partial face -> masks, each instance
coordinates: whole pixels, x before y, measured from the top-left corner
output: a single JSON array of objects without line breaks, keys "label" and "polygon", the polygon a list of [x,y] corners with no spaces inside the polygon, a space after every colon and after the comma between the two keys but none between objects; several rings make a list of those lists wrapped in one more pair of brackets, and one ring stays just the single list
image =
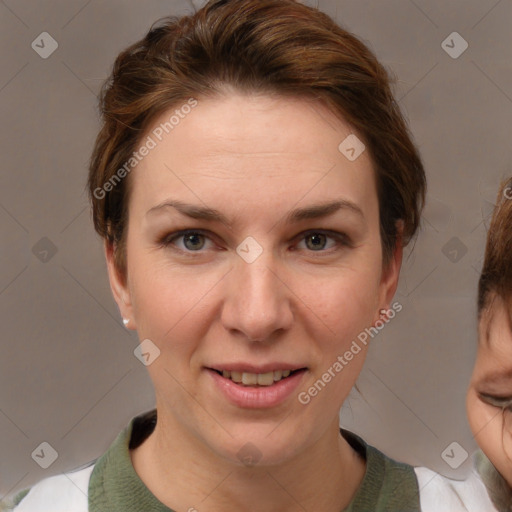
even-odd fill
[{"label": "partial face", "polygon": [[476,440],[483,451],[506,480],[512,486],[512,330],[505,305],[498,297],[491,309],[485,312],[479,326],[479,341],[477,358],[467,397],[467,409],[469,421]]},{"label": "partial face", "polygon": [[[140,340],[151,339],[161,354],[148,368],[155,387],[160,419],[183,435],[212,449],[218,455],[238,462],[237,453],[248,441],[257,447],[266,463],[276,463],[313,444],[336,422],[339,410],[362,368],[367,346],[359,342],[359,350],[352,345],[360,333],[379,319],[379,308],[388,308],[396,287],[401,254],[398,249],[391,265],[383,272],[377,193],[373,170],[367,151],[351,162],[337,148],[352,130],[323,109],[305,101],[233,94],[225,99],[203,100],[169,132],[132,172],[133,190],[130,204],[127,243],[127,287],[121,287],[108,257],[112,287],[122,313],[138,331]],[[306,392],[330,369],[332,378],[314,396]],[[149,134],[172,115],[170,111],[157,120]],[[353,357],[343,357],[350,350]]]}]

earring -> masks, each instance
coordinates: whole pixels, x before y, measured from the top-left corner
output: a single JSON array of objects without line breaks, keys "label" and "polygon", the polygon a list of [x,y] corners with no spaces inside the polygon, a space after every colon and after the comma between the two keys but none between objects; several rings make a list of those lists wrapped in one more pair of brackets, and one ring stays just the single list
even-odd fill
[{"label": "earring", "polygon": [[125,327],[127,327],[130,321],[128,318],[123,318],[123,323]]},{"label": "earring", "polygon": [[388,310],[386,309],[380,309],[379,312],[381,317],[386,318],[390,315],[388,315]]}]

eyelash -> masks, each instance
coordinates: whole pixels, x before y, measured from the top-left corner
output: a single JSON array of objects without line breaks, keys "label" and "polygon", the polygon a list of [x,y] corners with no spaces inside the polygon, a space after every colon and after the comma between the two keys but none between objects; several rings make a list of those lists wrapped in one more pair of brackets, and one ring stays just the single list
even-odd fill
[{"label": "eyelash", "polygon": [[481,400],[490,405],[498,408],[512,410],[512,397],[498,397],[484,393],[478,393]]},{"label": "eyelash", "polygon": [[[300,234],[301,236],[301,240],[305,239],[308,235],[321,234],[337,241],[339,247],[325,250],[313,251],[309,251],[307,252],[315,253],[332,254],[333,250],[338,250],[342,247],[352,248],[353,244],[346,234],[327,230],[317,229],[319,230],[309,230]],[[164,248],[171,248],[174,241],[191,234],[199,234],[211,240],[206,231],[199,229],[191,229],[187,230],[183,230],[167,234],[159,239],[158,242],[159,247]],[[204,252],[203,250],[194,251],[179,249],[174,246],[173,250],[193,257]]]}]

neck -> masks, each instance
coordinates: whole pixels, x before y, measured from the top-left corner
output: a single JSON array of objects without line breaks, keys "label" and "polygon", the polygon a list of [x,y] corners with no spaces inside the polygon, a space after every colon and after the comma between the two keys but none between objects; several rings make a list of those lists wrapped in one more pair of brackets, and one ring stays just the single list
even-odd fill
[{"label": "neck", "polygon": [[143,482],[159,501],[174,510],[198,511],[205,510],[220,510],[227,512],[249,508],[256,512],[302,512],[306,510],[322,510],[328,512],[338,512],[350,503],[364,476],[366,464],[340,434],[337,417],[314,444],[277,465],[266,465],[242,466],[218,455],[196,437],[187,432],[172,416],[166,415],[159,409],[157,422],[154,432],[136,449],[132,450],[131,457],[135,470]]}]

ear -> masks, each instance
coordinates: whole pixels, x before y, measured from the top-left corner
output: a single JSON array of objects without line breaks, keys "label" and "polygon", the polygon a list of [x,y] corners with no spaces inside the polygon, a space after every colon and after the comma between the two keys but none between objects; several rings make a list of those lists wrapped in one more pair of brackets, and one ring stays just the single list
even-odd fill
[{"label": "ear", "polygon": [[403,256],[403,232],[404,224],[402,220],[398,220],[397,223],[397,235],[396,244],[392,255],[386,267],[383,268],[381,275],[378,310],[374,319],[374,324],[380,317],[380,310],[390,308],[391,301],[396,293]]},{"label": "ear", "polygon": [[114,298],[117,304],[122,318],[129,320],[129,323],[124,326],[128,329],[136,329],[135,321],[134,317],[130,290],[129,289],[127,276],[122,276],[119,270],[116,266],[114,256],[114,245],[106,240],[105,239],[104,246],[105,254],[111,290]]}]

